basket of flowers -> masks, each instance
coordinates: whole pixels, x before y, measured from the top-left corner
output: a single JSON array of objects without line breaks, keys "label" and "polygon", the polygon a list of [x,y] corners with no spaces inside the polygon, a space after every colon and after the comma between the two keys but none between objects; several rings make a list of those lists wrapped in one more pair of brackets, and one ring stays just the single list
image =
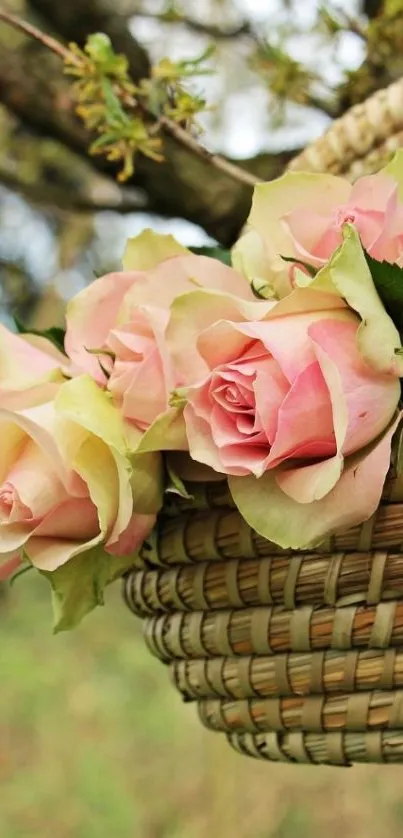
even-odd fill
[{"label": "basket of flowers", "polygon": [[403,375],[403,152],[399,152],[381,173],[361,178],[353,185],[337,176],[294,172],[256,187],[247,228],[232,252],[232,268],[218,259],[189,252],[171,237],[146,231],[127,243],[122,270],[97,279],[68,304],[66,334],[53,330],[42,336],[0,330],[1,447],[0,540],[2,578],[34,568],[51,582],[56,630],[70,628],[103,599],[105,585],[122,575],[126,603],[144,622],[145,640],[152,653],[167,665],[172,680],[186,701],[195,701],[204,726],[223,733],[238,752],[262,759],[303,763],[403,762],[403,496],[400,379]]}]

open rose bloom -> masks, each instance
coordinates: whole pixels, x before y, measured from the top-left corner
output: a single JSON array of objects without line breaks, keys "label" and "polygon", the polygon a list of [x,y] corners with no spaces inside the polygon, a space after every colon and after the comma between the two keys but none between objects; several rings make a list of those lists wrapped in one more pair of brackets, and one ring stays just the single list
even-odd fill
[{"label": "open rose bloom", "polygon": [[172,356],[186,384],[179,392],[186,401],[183,413],[191,457],[228,476],[229,485],[238,508],[251,525],[269,539],[285,547],[299,547],[317,543],[333,530],[353,525],[370,516],[378,505],[390,460],[390,445],[400,396],[399,357],[394,350],[400,343],[399,335],[376,295],[357,235],[352,227],[346,230],[343,246],[315,278],[300,277],[307,287],[298,287],[280,301],[248,303],[226,295],[203,291],[175,301],[168,333]]},{"label": "open rose bloom", "polygon": [[268,283],[276,296],[282,296],[290,292],[293,285],[294,271],[292,264],[286,263],[282,257],[308,264],[317,269],[323,267],[342,243],[342,230],[345,223],[352,224],[359,234],[364,249],[376,260],[403,265],[403,188],[402,159],[400,151],[391,163],[381,172],[376,175],[362,177],[353,184],[343,178],[324,174],[290,172],[272,182],[256,185],[246,232],[234,248],[234,264],[251,279],[260,277],[260,284]]},{"label": "open rose bloom", "polygon": [[[93,606],[101,602],[103,586],[132,564],[134,554],[154,526],[161,495],[159,455],[146,455],[139,459],[135,453],[139,437],[126,427],[104,392],[86,375],[66,381],[54,375],[44,381],[42,374],[34,384],[34,371],[47,372],[45,358],[39,357],[36,349],[27,354],[24,339],[11,335],[7,340],[7,347],[17,349],[16,358],[24,357],[27,364],[32,363],[30,381],[26,391],[17,387],[18,379],[0,381],[2,400],[0,417],[0,581],[27,562],[49,577],[62,606],[55,619],[59,628],[70,627]],[[57,355],[50,346],[50,357],[57,361]],[[147,493],[144,489],[152,482],[151,490]],[[82,582],[77,589],[77,580],[81,576]],[[4,343],[7,337],[0,333]]]},{"label": "open rose bloom", "polygon": [[[68,306],[67,315],[66,350],[78,372],[87,372],[109,391],[126,419],[142,431],[148,429],[155,419],[167,409],[170,392],[179,384],[166,347],[165,332],[169,319],[170,307],[174,299],[199,287],[206,287],[229,292],[246,299],[253,299],[250,288],[243,278],[218,261],[192,254],[178,244],[169,236],[155,237],[165,257],[160,261],[154,261],[155,245],[153,235],[146,232],[128,245],[124,260],[125,271],[99,278],[75,297]],[[149,270],[139,270],[145,263]]]},{"label": "open rose bloom", "polygon": [[[132,565],[143,541],[149,538],[163,504],[163,476],[191,479],[226,479],[239,512],[257,532],[284,548],[304,548],[320,543],[332,533],[367,521],[377,508],[391,460],[392,438],[399,425],[403,353],[400,332],[378,295],[367,258],[403,267],[403,157],[399,154],[383,173],[351,183],[328,175],[290,174],[256,189],[247,229],[233,250],[233,269],[214,259],[192,254],[168,236],[158,236],[147,231],[129,242],[123,261],[124,270],[99,278],[68,303],[64,353],[42,338],[15,336],[0,327],[0,420],[1,424],[0,533],[1,575],[11,574],[24,560],[48,575],[58,598],[62,627],[72,624],[101,599],[104,585]],[[165,452],[170,452],[169,468],[164,467]]]}]

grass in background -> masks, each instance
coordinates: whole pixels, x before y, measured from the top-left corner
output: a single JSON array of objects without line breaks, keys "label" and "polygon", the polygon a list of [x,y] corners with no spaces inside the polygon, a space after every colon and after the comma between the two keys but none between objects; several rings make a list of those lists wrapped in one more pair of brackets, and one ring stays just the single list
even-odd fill
[{"label": "grass in background", "polygon": [[194,706],[184,704],[170,684],[166,669],[148,653],[142,641],[140,623],[123,607],[118,586],[109,592],[107,607],[90,616],[76,632],[52,636],[47,584],[28,576],[19,579],[7,598],[0,602],[1,645],[0,658],[0,838],[296,838],[309,837],[377,838],[384,833],[390,838],[401,838],[403,823],[403,767],[363,767],[340,769],[261,764],[233,753],[220,735],[206,732],[198,722]]}]

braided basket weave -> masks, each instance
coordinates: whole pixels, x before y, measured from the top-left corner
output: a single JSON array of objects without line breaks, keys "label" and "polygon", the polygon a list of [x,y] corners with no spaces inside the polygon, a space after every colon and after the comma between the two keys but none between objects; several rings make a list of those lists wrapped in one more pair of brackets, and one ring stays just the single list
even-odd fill
[{"label": "braided basket weave", "polygon": [[[168,666],[172,680],[186,701],[196,701],[201,720],[208,729],[223,732],[235,750],[259,759],[300,763],[347,765],[356,762],[403,763],[403,482],[391,476],[386,484],[382,502],[373,518],[359,527],[333,536],[315,552],[284,552],[249,528],[234,505],[225,482],[189,485],[192,502],[179,501],[164,509],[153,543],[144,544],[137,566],[125,579],[125,598],[131,610],[144,619],[145,640],[151,652]],[[289,164],[290,170],[327,171],[354,179],[379,169],[403,142],[403,78],[356,106],[332,124],[329,131]]]},{"label": "braided basket weave", "polygon": [[186,701],[196,701],[202,722],[208,729],[225,733],[231,745],[240,752],[260,759],[345,765],[355,762],[403,762],[403,503],[403,486],[393,477],[387,482],[382,503],[369,522],[333,537],[314,552],[284,552],[252,530],[235,509],[225,483],[192,485],[193,502],[180,501],[162,514],[154,542],[145,544],[136,568],[125,579],[125,597],[130,608],[144,619],[144,633],[149,650],[169,666],[171,677]]}]

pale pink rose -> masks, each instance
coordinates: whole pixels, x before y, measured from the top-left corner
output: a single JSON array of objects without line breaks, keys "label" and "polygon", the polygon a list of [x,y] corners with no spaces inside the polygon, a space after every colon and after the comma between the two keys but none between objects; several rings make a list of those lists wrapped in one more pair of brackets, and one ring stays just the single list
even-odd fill
[{"label": "pale pink rose", "polygon": [[347,222],[353,225],[360,237],[364,249],[375,259],[403,265],[403,209],[401,185],[402,177],[396,170],[394,174],[388,172],[362,177],[353,185],[344,178],[326,174],[290,172],[271,182],[259,184],[255,189],[246,231],[234,248],[233,261],[235,266],[257,285],[280,299],[294,287],[295,268],[291,260],[302,261],[318,269],[322,268],[343,241],[343,227]]},{"label": "pale pink rose", "polygon": [[360,178],[349,190],[350,194],[344,203],[335,205],[331,208],[324,207],[322,211],[310,208],[309,203],[302,200],[296,207],[282,217],[283,226],[289,233],[296,252],[304,260],[317,267],[322,267],[342,241],[342,227],[347,222],[353,224],[359,233],[364,249],[374,258],[380,261],[403,263],[403,206],[398,197],[398,185],[392,177],[384,174],[377,174]]},{"label": "pale pink rose", "polygon": [[[166,410],[170,391],[180,383],[173,368],[165,344],[165,332],[169,318],[169,308],[174,299],[199,287],[209,288],[234,294],[245,299],[253,299],[252,293],[244,278],[228,267],[208,257],[187,254],[168,258],[149,271],[126,271],[110,274],[98,279],[76,296],[68,306],[67,317],[66,350],[73,363],[72,373],[86,371],[101,385],[107,388],[125,417],[143,431],[147,429],[158,415]],[[100,350],[94,355],[90,350]]]},{"label": "pale pink rose", "polygon": [[[71,381],[60,387],[56,400],[14,411],[0,408],[0,579],[18,569],[18,556],[25,554],[34,565],[42,570],[54,570],[75,556],[99,544],[112,555],[129,555],[140,545],[155,523],[155,515],[134,514],[129,465],[100,438],[70,419],[56,408],[63,388],[71,389]],[[105,433],[110,432],[110,424]]]},{"label": "pale pink rose", "polygon": [[8,330],[4,325],[0,324],[0,407],[18,408],[20,402],[26,406],[29,400],[32,404],[36,401],[42,401],[47,398],[49,399],[63,380],[63,371],[66,367],[68,360],[51,342],[39,336],[29,334],[25,335],[17,335]]},{"label": "pale pink rose", "polygon": [[[276,470],[276,481],[284,492],[298,502],[307,503],[326,494],[341,476],[345,459],[374,441],[385,429],[396,411],[400,394],[400,385],[396,377],[378,372],[366,365],[358,351],[356,340],[360,319],[350,310],[312,311],[276,316],[278,303],[261,322],[234,322],[222,321],[211,326],[199,335],[197,344],[199,353],[210,370],[203,380],[183,390],[187,401],[184,411],[190,454],[194,459],[228,475],[253,475],[259,477],[269,470]],[[306,298],[308,305],[312,298],[309,291]]]}]

